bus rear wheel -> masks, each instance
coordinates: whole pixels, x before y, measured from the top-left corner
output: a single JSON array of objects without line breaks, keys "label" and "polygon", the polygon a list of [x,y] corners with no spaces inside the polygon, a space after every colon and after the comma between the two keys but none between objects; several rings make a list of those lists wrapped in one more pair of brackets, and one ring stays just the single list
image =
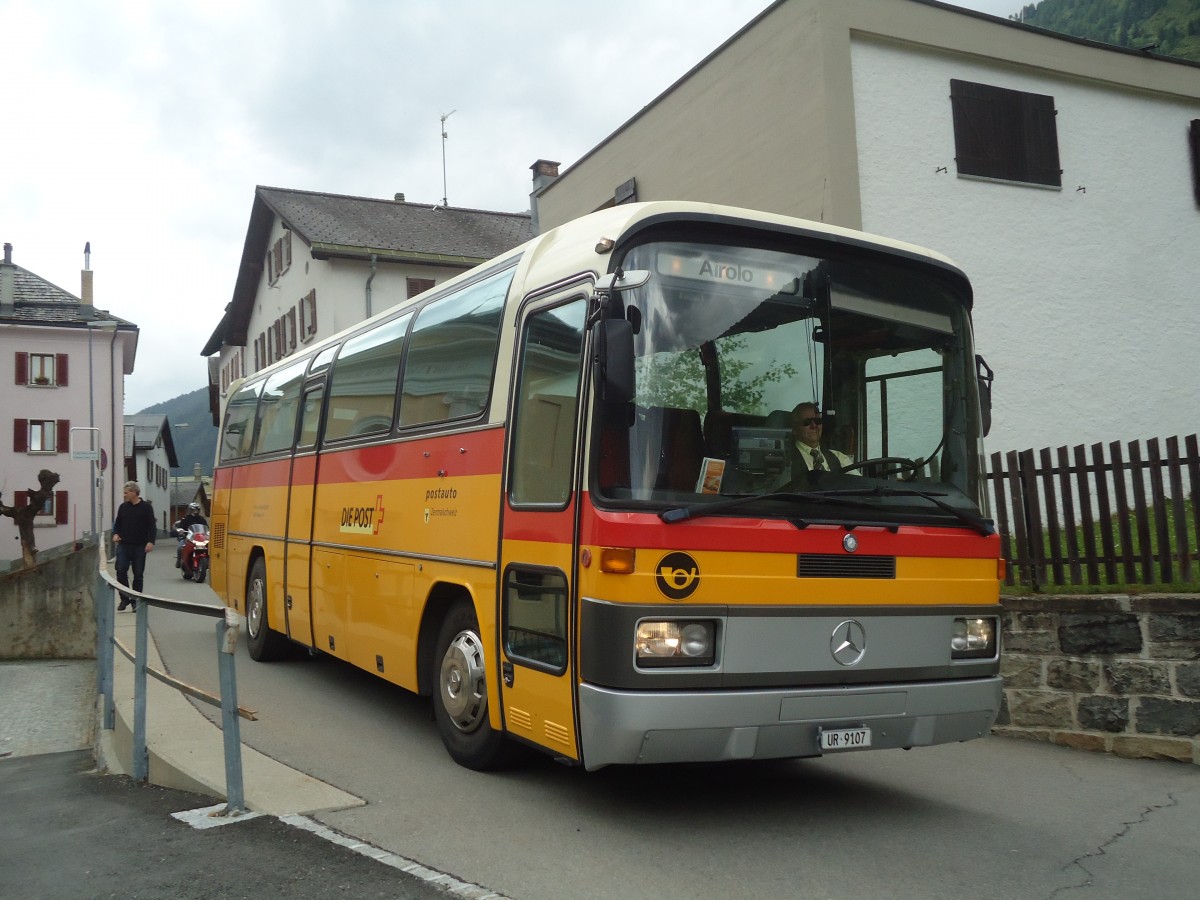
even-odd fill
[{"label": "bus rear wheel", "polygon": [[253,564],[247,584],[246,599],[246,612],[249,655],[256,661],[273,661],[284,657],[287,648],[285,637],[269,628],[267,606],[267,590],[264,561],[260,556]]},{"label": "bus rear wheel", "polygon": [[433,700],[436,720],[444,744],[450,756],[462,766],[481,771],[498,768],[509,760],[509,746],[503,734],[492,728],[489,720],[484,648],[474,610],[468,602],[460,601],[452,606],[439,631],[433,665]]}]

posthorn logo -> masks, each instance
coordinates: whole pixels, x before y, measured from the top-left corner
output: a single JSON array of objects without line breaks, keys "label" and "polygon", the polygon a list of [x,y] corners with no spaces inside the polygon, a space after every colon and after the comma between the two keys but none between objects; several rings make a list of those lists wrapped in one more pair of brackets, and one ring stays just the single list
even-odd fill
[{"label": "posthorn logo", "polygon": [[663,595],[672,600],[684,600],[694,592],[700,583],[700,571],[697,563],[688,553],[674,552],[663,557],[655,568],[655,579],[657,587]]}]

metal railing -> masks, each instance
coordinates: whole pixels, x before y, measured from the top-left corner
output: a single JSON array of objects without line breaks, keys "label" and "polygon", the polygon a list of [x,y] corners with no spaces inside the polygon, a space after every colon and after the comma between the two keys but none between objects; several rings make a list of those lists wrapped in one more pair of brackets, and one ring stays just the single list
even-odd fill
[{"label": "metal railing", "polygon": [[[146,733],[148,675],[189,696],[221,709],[226,783],[226,815],[239,815],[245,811],[239,717],[254,721],[257,717],[253,711],[238,706],[234,654],[242,618],[235,610],[150,595],[121,586],[109,572],[104,542],[98,542],[98,566],[94,592],[97,606],[98,643],[97,649],[102,707],[103,729],[112,731],[116,722],[113,695],[114,648],[134,664],[134,707],[132,776],[139,781],[147,781],[149,776],[149,758]],[[148,663],[148,616],[151,607],[215,618],[220,696],[216,697],[153,668]],[[136,631],[134,652],[130,652],[114,635],[115,601],[118,593],[136,599]]]}]

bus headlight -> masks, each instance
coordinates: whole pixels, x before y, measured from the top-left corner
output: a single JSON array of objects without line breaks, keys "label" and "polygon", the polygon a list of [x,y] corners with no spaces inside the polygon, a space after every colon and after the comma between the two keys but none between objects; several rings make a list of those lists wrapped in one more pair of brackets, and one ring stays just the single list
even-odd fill
[{"label": "bus headlight", "polygon": [[706,620],[668,621],[648,621],[638,622],[635,635],[635,652],[637,664],[642,667],[691,666],[708,666],[713,664],[715,657],[715,622]]},{"label": "bus headlight", "polygon": [[962,617],[954,619],[952,635],[950,642],[952,659],[966,659],[989,658],[996,656],[997,650],[997,619],[990,617]]}]

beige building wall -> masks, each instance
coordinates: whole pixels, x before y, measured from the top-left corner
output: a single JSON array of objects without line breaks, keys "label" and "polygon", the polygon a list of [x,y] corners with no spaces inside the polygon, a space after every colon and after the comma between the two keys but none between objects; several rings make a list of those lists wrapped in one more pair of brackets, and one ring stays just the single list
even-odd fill
[{"label": "beige building wall", "polygon": [[638,200],[667,199],[699,200],[770,211],[855,228],[862,228],[852,53],[852,43],[864,41],[890,43],[923,53],[933,51],[1018,72],[1037,73],[1195,101],[1200,93],[1200,73],[1196,69],[1033,31],[932,0],[778,0],[565,172],[537,198],[540,229],[545,230],[612,203],[616,187],[635,177]]},{"label": "beige building wall", "polygon": [[[538,200],[539,220],[543,231],[609,203],[617,186],[636,176],[638,199],[698,200],[766,210],[845,224],[857,218],[856,166],[852,155],[833,152],[845,139],[831,140],[842,128],[853,127],[853,116],[829,107],[831,67],[838,91],[849,86],[848,53],[831,44],[822,2],[796,0],[772,6],[557,180]],[[847,58],[844,67],[831,54]]]}]

